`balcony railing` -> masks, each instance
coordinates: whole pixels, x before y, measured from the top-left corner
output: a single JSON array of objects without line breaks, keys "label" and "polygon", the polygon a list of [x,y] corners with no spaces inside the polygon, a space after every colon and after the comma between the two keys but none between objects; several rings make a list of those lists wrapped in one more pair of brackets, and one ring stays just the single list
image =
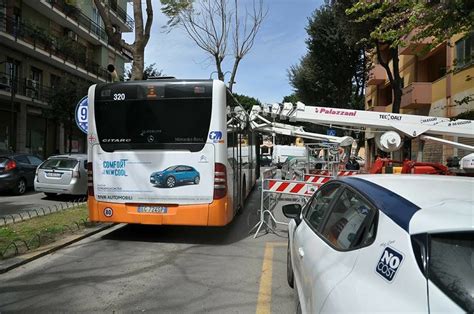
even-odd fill
[{"label": "balcony railing", "polygon": [[368,78],[367,85],[378,85],[383,83],[386,81],[387,75],[385,69],[379,64],[375,64],[372,69],[370,69]]},{"label": "balcony railing", "polygon": [[51,87],[45,86],[40,82],[36,81],[26,78],[14,77],[12,80],[12,76],[8,73],[0,72],[0,91],[14,92],[15,95],[19,95],[36,100],[48,103],[51,96],[53,95],[54,91]]},{"label": "balcony railing", "polygon": [[134,22],[133,18],[128,15],[125,10],[124,10],[117,4],[117,0],[109,0],[108,2],[110,7],[112,11],[114,11],[119,18],[127,25],[131,28],[133,28],[134,24]]},{"label": "balcony railing", "polygon": [[20,39],[32,45],[35,49],[38,48],[43,50],[50,54],[84,69],[93,74],[106,80],[109,78],[109,74],[107,70],[96,63],[88,59],[86,53],[86,47],[80,44],[74,40],[66,37],[60,38],[52,36],[44,29],[22,22],[18,22],[0,12],[0,31],[3,31],[11,35],[16,39]]},{"label": "balcony railing", "polygon": [[[52,8],[56,8],[70,18],[78,22],[82,26],[88,30],[93,32],[102,39],[108,39],[104,29],[98,24],[87,16],[83,14],[81,10],[75,6],[67,3],[67,0],[47,0],[50,4]],[[113,1],[109,0],[109,6],[115,13],[119,19],[120,19],[131,28],[133,28],[134,22],[132,18],[126,14],[126,12],[115,3],[113,6]]]},{"label": "balcony railing", "polygon": [[401,102],[401,108],[405,109],[416,108],[420,106],[429,105],[431,104],[432,96],[432,84],[427,82],[414,82],[409,85],[403,89],[403,94]]}]

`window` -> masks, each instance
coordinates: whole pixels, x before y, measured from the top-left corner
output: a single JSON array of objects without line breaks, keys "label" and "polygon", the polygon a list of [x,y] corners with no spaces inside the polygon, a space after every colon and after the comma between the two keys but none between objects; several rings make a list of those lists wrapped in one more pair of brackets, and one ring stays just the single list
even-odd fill
[{"label": "window", "polygon": [[56,169],[73,169],[78,163],[78,161],[74,159],[49,159],[39,168],[44,169],[49,169],[47,170]]},{"label": "window", "polygon": [[471,297],[474,290],[474,270],[472,264],[472,259],[474,252],[474,235],[471,231],[464,233],[431,234],[430,238],[430,251],[428,271],[429,279],[434,283],[466,312],[474,312],[474,299]]},{"label": "window", "polygon": [[18,155],[20,156],[16,156],[15,155],[14,160],[19,163],[28,164],[30,163],[28,159],[25,155]]},{"label": "window", "polygon": [[305,219],[308,224],[315,230],[319,230],[323,221],[325,216],[329,209],[331,204],[335,198],[339,189],[340,185],[336,184],[331,184],[317,191],[315,195],[306,208]]},{"label": "window", "polygon": [[30,163],[35,166],[37,166],[41,164],[42,162],[42,160],[35,156],[27,156],[27,159],[28,157]]},{"label": "window", "polygon": [[[193,83],[188,84],[174,83],[155,83],[154,87],[157,95],[156,99],[146,99],[147,86],[137,88],[137,85],[114,85],[113,90],[107,85],[96,88],[95,120],[101,147],[108,152],[120,149],[178,149],[196,151],[202,150],[207,141],[211,119],[212,105],[212,83]],[[201,89],[206,91],[205,95],[201,93]],[[113,101],[113,97],[119,98]],[[121,96],[126,100],[121,100]]]},{"label": "window", "polygon": [[457,68],[460,68],[466,65],[468,65],[474,61],[474,33],[473,33],[456,42],[456,56],[455,63]]},{"label": "window", "polygon": [[345,250],[369,243],[374,237],[374,230],[371,226],[372,218],[375,213],[375,209],[367,202],[352,190],[345,189],[332,208],[322,232],[323,237],[335,247],[338,249]]}]

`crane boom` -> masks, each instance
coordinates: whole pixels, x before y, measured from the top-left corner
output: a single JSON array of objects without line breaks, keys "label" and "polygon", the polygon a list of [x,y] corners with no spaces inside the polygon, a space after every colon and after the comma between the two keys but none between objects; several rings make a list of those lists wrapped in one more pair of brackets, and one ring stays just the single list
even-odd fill
[{"label": "crane boom", "polygon": [[308,106],[298,101],[295,105],[288,103],[283,103],[283,107],[276,103],[270,107],[263,107],[262,113],[268,114],[292,121],[307,122],[318,124],[329,124],[345,126],[360,127],[399,131],[412,138],[417,137],[422,134],[454,136],[474,138],[474,121],[461,119],[455,120],[449,118],[403,114],[399,114],[384,112],[377,112],[324,107]]}]

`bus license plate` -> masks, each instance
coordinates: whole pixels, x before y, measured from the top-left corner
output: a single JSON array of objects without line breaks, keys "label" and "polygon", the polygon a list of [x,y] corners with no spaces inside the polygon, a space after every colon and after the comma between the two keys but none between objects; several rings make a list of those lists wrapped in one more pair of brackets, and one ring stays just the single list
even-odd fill
[{"label": "bus license plate", "polygon": [[138,208],[138,212],[141,213],[167,213],[167,207],[163,206],[148,206],[140,205]]}]

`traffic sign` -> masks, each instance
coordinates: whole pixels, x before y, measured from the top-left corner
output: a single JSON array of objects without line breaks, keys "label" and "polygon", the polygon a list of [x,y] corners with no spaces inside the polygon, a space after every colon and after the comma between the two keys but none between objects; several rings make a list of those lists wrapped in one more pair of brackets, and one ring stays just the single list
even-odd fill
[{"label": "traffic sign", "polygon": [[76,123],[78,127],[82,132],[87,134],[88,130],[88,97],[84,96],[78,103],[76,107],[75,116]]},{"label": "traffic sign", "polygon": [[327,135],[332,136],[336,136],[337,134],[336,135],[336,130],[334,129],[328,129],[327,131]]}]

